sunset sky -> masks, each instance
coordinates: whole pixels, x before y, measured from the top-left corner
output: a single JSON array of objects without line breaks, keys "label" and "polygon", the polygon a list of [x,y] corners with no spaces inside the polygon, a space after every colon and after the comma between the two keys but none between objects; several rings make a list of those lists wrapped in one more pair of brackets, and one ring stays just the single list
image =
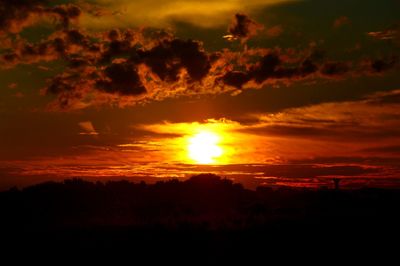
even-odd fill
[{"label": "sunset sky", "polygon": [[14,0],[0,0],[0,189],[37,183],[42,181],[81,177],[93,180],[125,179],[150,181],[174,178],[186,178],[196,173],[211,172],[238,181],[251,188],[261,185],[318,187],[331,185],[334,177],[343,178],[343,185],[349,187],[400,187],[400,1],[396,0],[227,0],[223,1],[201,0],[78,0],[74,1]]}]

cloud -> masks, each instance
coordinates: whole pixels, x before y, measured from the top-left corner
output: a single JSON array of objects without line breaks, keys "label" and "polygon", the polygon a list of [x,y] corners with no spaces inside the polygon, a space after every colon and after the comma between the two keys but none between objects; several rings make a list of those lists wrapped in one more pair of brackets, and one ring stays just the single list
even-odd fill
[{"label": "cloud", "polygon": [[229,164],[231,165],[215,166],[199,165],[192,168],[194,170],[206,172],[213,172],[224,171],[230,173],[240,172],[245,173],[261,173],[266,177],[275,177],[283,180],[287,178],[292,179],[302,179],[324,177],[353,177],[351,176],[359,177],[359,176],[377,173],[381,173],[383,171],[378,167],[369,167],[345,165],[332,166],[326,165],[304,164],[233,164]]},{"label": "cloud", "polygon": [[380,40],[384,40],[386,41],[399,39],[399,37],[400,33],[398,29],[394,28],[392,29],[388,29],[380,31],[372,31],[367,33],[367,35],[375,39]]},{"label": "cloud", "polygon": [[396,55],[391,55],[393,56],[389,56],[373,59],[369,59],[365,60],[362,62],[362,66],[363,66],[365,71],[370,74],[379,74],[398,68],[400,62],[400,58]]},{"label": "cloud", "polygon": [[44,61],[44,62],[53,61],[60,59],[64,59],[66,62],[71,61],[72,65],[76,64],[77,57],[80,55],[84,56],[86,61],[90,61],[93,55],[100,52],[98,44],[90,41],[90,36],[76,29],[64,30],[56,31],[47,38],[36,43],[31,43],[24,40],[20,40],[14,44],[13,49],[4,53],[4,54],[0,56],[0,61],[3,65],[3,67],[13,67],[20,64],[31,64]]},{"label": "cloud", "polygon": [[84,122],[79,122],[79,127],[84,131],[79,133],[81,135],[98,135],[98,133],[95,129],[91,121],[82,121]]},{"label": "cloud", "polygon": [[135,65],[131,63],[127,62],[112,64],[104,69],[104,77],[96,81],[96,87],[108,93],[116,93],[122,95],[138,95],[146,93],[146,89],[141,82]]},{"label": "cloud", "polygon": [[400,90],[392,90],[394,91],[384,92],[380,92],[367,96],[366,98],[368,102],[368,103],[372,104],[381,105],[396,105],[400,104]]},{"label": "cloud", "polygon": [[282,25],[277,25],[267,29],[266,31],[266,35],[270,38],[275,38],[281,36],[284,31],[284,29]]},{"label": "cloud", "polygon": [[229,40],[234,40],[238,39],[243,43],[245,42],[252,37],[256,35],[258,31],[262,30],[264,28],[263,25],[259,24],[244,14],[239,14],[239,13],[235,15],[233,20],[230,26],[229,25],[228,32],[230,34],[223,37]]},{"label": "cloud", "polygon": [[352,156],[354,155],[349,156],[343,155],[345,156],[317,156],[309,158],[302,159],[298,159],[290,160],[289,163],[295,164],[318,165],[362,165],[367,166],[365,165],[376,166],[387,166],[394,167],[399,165],[399,158],[395,157],[387,157],[383,156],[383,157],[379,155],[380,150],[374,151],[376,150],[371,150],[369,154],[366,157],[365,152],[368,152],[369,148],[361,150],[362,154],[361,156]]},{"label": "cloud", "polygon": [[231,72],[227,72],[222,78],[223,83],[229,86],[235,87],[239,89],[240,89],[244,86],[243,85],[250,81],[251,77],[245,72],[239,71],[229,71]]},{"label": "cloud", "polygon": [[[140,125],[136,124],[129,128],[129,136],[121,141],[120,137],[111,141],[102,134],[94,138],[81,137],[84,139],[91,139],[95,148],[81,147],[74,142],[77,150],[71,157],[55,162],[53,158],[30,163],[40,165],[36,168],[26,163],[24,174],[41,173],[53,174],[58,171],[66,176],[79,175],[87,176],[120,175],[133,176],[151,172],[160,176],[192,174],[197,171],[215,172],[230,177],[245,179],[249,182],[273,182],[270,178],[275,178],[274,182],[309,182],[320,181],[334,177],[351,178],[362,180],[373,179],[377,181],[398,176],[400,170],[398,148],[400,143],[399,104],[394,101],[390,104],[378,104],[387,101],[391,97],[397,98],[398,90],[369,95],[363,99],[345,102],[318,104],[305,107],[288,109],[274,113],[254,114],[245,122],[223,119],[189,123],[185,122],[168,122]],[[224,150],[223,163],[235,165],[209,166],[201,166],[187,165],[187,138],[202,130],[208,130],[221,135],[221,146]],[[98,129],[89,121],[83,121],[79,123],[80,130],[76,134],[93,135],[104,130]],[[161,160],[171,162],[168,169],[158,164]],[[130,163],[136,160],[147,163],[139,166]],[[66,144],[58,138],[51,145]],[[53,170],[45,167],[49,164],[56,165]],[[40,148],[29,149],[37,154]],[[89,167],[94,164],[103,166],[99,167]],[[17,147],[26,147],[30,144],[24,144]],[[80,166],[75,165],[78,157]],[[16,150],[12,144],[9,150]],[[122,167],[121,158],[125,159]],[[40,133],[36,139],[42,138]],[[260,179],[254,180],[255,175]]]},{"label": "cloud", "polygon": [[279,82],[289,82],[303,79],[317,73],[319,67],[308,57],[299,62],[296,59],[294,64],[284,59],[291,58],[280,51],[271,51],[258,58],[258,60],[253,64],[247,65],[248,70],[244,71],[238,71],[234,70],[228,71],[223,75],[221,79],[226,85],[241,89],[247,84],[246,87],[260,88],[261,87],[268,84],[273,84]]},{"label": "cloud", "polygon": [[330,77],[342,77],[350,71],[350,68],[349,63],[345,62],[327,62],[322,65],[320,72],[322,75]]},{"label": "cloud", "polygon": [[71,20],[78,19],[81,15],[81,9],[77,6],[70,4],[66,5],[61,5],[50,8],[46,11],[52,14],[58,15],[59,18],[64,28],[68,28],[70,24]]},{"label": "cloud", "polygon": [[[47,87],[43,91],[47,94],[53,94],[58,98],[50,105],[51,109],[72,110],[95,105],[111,104],[122,107],[152,100],[161,100],[167,98],[193,95],[230,93],[236,95],[246,89],[254,89],[282,84],[289,85],[295,82],[320,78],[331,79],[341,79],[349,75],[360,75],[381,74],[397,67],[398,57],[365,60],[359,64],[342,61],[332,61],[316,55],[316,51],[308,49],[296,52],[292,50],[254,48],[239,52],[224,50],[217,52],[206,52],[201,42],[193,40],[182,40],[164,32],[154,31],[150,37],[145,37],[144,30],[111,30],[94,38],[89,34],[79,30],[59,30],[46,39],[34,44],[21,41],[10,51],[0,56],[4,67],[11,67],[21,64],[29,64],[45,61],[52,61],[61,59],[68,64],[63,73],[49,79]],[[354,66],[362,65],[358,69]]]},{"label": "cloud", "polygon": [[[393,139],[397,141],[400,125],[399,121],[400,115],[399,103],[396,100],[399,94],[398,90],[388,92],[368,95],[364,100],[335,103],[326,103],[304,107],[288,109],[275,114],[258,116],[260,121],[241,130],[257,134],[261,134],[279,136],[287,136],[319,139],[324,140],[331,139],[339,142],[368,141],[379,138]],[[392,102],[392,104],[386,104],[386,102]]]},{"label": "cloud", "polygon": [[43,1],[39,0],[16,1],[10,0],[2,0],[0,4],[0,32],[11,32],[15,33],[20,31],[23,28],[33,23],[37,16],[44,12]]},{"label": "cloud", "polygon": [[384,41],[388,43],[391,43],[399,47],[400,43],[400,26],[396,24],[396,25],[391,26],[379,31],[375,31],[367,32],[367,35],[372,38],[379,41]]},{"label": "cloud", "polygon": [[351,20],[347,17],[346,16],[342,16],[338,18],[334,21],[333,26],[333,28],[337,29],[345,26],[351,24]]},{"label": "cloud", "polygon": [[67,28],[69,27],[71,21],[80,17],[81,11],[78,6],[71,4],[52,6],[50,2],[45,0],[24,0],[20,1],[8,0],[1,0],[0,7],[0,33],[18,33],[25,28],[30,26],[45,18],[54,19],[60,23],[62,27]]},{"label": "cloud", "polygon": [[389,146],[382,146],[367,148],[363,150],[364,152],[379,153],[387,153],[391,154],[400,155],[400,145],[394,145]]},{"label": "cloud", "polygon": [[[88,105],[97,104],[116,103],[120,106],[127,104],[133,104],[141,100],[171,97],[179,95],[179,90],[184,94],[183,88],[187,89],[193,86],[201,86],[211,70],[211,63],[216,60],[213,55],[205,52],[202,47],[201,43],[190,40],[186,41],[174,38],[157,41],[148,45],[141,43],[139,47],[137,42],[132,40],[131,32],[126,32],[124,39],[120,39],[118,31],[111,31],[103,41],[97,46],[88,42],[79,41],[77,47],[70,53],[69,42],[64,42],[63,56],[69,63],[69,67],[61,74],[49,80],[45,93],[57,95],[57,102],[52,107],[59,105],[61,109],[69,109],[82,108]],[[53,55],[60,57],[60,53],[49,53]],[[76,51],[81,52],[80,56],[76,57]]]},{"label": "cloud", "polygon": [[179,74],[182,69],[186,69],[186,70],[191,81],[201,81],[208,73],[211,67],[210,60],[208,54],[204,52],[200,43],[195,41],[189,40],[185,41],[178,39],[171,40],[167,40],[162,42],[158,45],[147,51],[138,50],[139,61],[144,63],[151,68],[152,72],[156,74],[161,80],[176,82],[179,78]]},{"label": "cloud", "polygon": [[369,95],[363,99],[345,102],[318,104],[304,107],[287,109],[280,112],[265,114],[255,114],[250,117],[242,117],[246,122],[224,119],[190,123],[184,122],[177,123],[169,122],[136,126],[141,130],[158,134],[159,150],[177,156],[181,162],[186,162],[186,139],[200,131],[210,131],[219,135],[221,139],[220,145],[224,152],[223,166],[191,166],[190,170],[195,171],[220,172],[238,175],[252,172],[253,176],[272,177],[280,179],[274,181],[283,181],[282,178],[316,178],[349,177],[361,179],[370,178],[389,178],[398,176],[399,171],[400,119],[399,104],[376,104],[382,100],[391,96],[396,97],[397,90],[383,93]]},{"label": "cloud", "polygon": [[[320,79],[342,79],[349,76],[380,75],[399,66],[399,57],[394,55],[375,59],[364,59],[360,62],[342,61],[334,61],[321,55],[316,47],[309,47],[303,50],[275,48],[247,48],[242,51],[234,51],[227,49],[211,52],[204,50],[202,42],[195,40],[186,40],[178,38],[168,31],[147,28],[122,30],[114,29],[104,32],[96,33],[68,27],[69,20],[81,15],[79,10],[71,5],[51,7],[51,12],[56,14],[61,19],[63,26],[44,39],[34,43],[19,38],[14,41],[11,49],[6,49],[0,56],[0,61],[3,68],[10,68],[22,64],[31,64],[60,60],[66,64],[64,71],[49,79],[42,92],[55,98],[49,106],[49,110],[60,110],[64,111],[80,109],[98,105],[115,105],[121,107],[176,97],[210,94],[229,93],[236,96],[244,90],[270,87],[289,86],[295,82],[310,81]],[[261,26],[245,15],[238,13],[229,29],[229,34],[244,42],[256,33]]]},{"label": "cloud", "polygon": [[305,165],[274,165],[270,166],[266,166],[265,173],[266,176],[270,176],[292,178],[305,178],[328,177],[334,177],[359,176],[374,173],[380,173],[382,169],[368,167],[343,165],[339,166],[327,166]]}]

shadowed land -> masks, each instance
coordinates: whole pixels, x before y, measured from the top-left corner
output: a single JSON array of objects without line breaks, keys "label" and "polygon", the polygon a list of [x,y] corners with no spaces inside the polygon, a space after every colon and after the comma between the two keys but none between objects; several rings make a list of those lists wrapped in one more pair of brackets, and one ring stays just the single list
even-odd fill
[{"label": "shadowed land", "polygon": [[[355,246],[369,249],[389,244],[385,239],[395,238],[398,233],[400,194],[397,189],[323,190],[292,189],[260,187],[255,191],[245,189],[240,185],[211,174],[204,174],[193,177],[186,181],[171,180],[150,185],[125,181],[100,182],[94,183],[77,179],[67,180],[62,183],[50,182],[29,187],[22,190],[14,189],[0,193],[2,243],[9,250],[45,252],[65,252],[71,256],[81,253],[90,254],[95,253],[97,257],[104,252],[108,254],[129,254],[138,259],[161,261],[168,259],[187,258],[208,262],[225,261],[253,258],[259,256],[274,256],[275,251],[304,250],[320,248],[329,253],[330,248],[346,250]],[[340,241],[337,247],[335,241]]]}]

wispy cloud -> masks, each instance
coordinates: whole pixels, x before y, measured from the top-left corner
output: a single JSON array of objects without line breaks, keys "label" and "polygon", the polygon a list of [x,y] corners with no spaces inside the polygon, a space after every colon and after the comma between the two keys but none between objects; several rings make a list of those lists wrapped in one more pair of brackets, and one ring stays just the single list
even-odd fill
[{"label": "wispy cloud", "polygon": [[[239,0],[217,1],[210,0],[198,1],[190,0],[186,1],[172,0],[150,0],[152,1],[139,0],[135,1],[123,0],[112,1],[102,0],[94,3],[110,11],[107,15],[100,16],[87,14],[82,18],[82,22],[85,27],[101,29],[112,27],[129,26],[139,26],[168,27],[172,27],[175,21],[183,22],[206,28],[219,27],[225,27],[231,18],[232,14],[239,12],[252,12],[264,7],[285,2],[293,2],[293,0]],[[135,12],[140,9],[142,12]]]}]

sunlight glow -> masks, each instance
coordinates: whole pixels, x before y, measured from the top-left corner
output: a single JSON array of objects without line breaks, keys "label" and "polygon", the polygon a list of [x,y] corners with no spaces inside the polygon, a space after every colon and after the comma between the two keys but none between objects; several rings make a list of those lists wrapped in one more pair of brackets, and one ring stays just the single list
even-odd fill
[{"label": "sunlight glow", "polygon": [[215,163],[216,159],[223,154],[223,150],[218,144],[220,140],[220,136],[212,132],[206,131],[201,131],[189,139],[189,143],[188,148],[189,157],[197,163],[200,164],[210,164]]},{"label": "sunlight glow", "polygon": [[[250,134],[245,131],[260,127],[260,125],[242,125],[238,122],[222,118],[220,119],[208,119],[201,122],[179,123],[173,123],[166,121],[159,124],[150,124],[137,126],[139,129],[159,134],[163,137],[156,139],[151,139],[153,143],[151,146],[140,144],[144,149],[152,151],[152,158],[158,158],[155,160],[171,163],[210,165],[244,164],[251,163],[255,161],[275,161],[276,157],[271,142],[271,137],[257,134]],[[139,153],[141,157],[143,153]]]}]

